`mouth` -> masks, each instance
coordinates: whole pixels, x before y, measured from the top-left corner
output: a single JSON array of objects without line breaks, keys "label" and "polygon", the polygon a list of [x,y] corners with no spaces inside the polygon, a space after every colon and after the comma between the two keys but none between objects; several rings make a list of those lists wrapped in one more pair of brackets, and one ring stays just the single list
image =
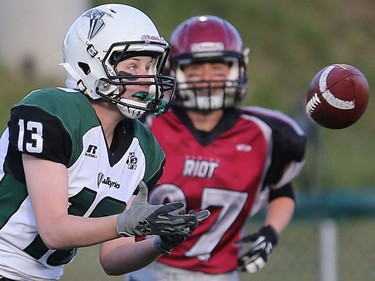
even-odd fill
[{"label": "mouth", "polygon": [[142,91],[138,92],[137,92],[132,95],[133,98],[138,101],[149,101],[150,98],[148,96],[148,92]]}]

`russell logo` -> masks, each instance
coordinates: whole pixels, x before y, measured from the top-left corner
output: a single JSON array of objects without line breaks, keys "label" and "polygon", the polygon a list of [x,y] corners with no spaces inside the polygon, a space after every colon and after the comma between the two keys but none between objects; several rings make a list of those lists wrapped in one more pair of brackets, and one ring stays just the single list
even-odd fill
[{"label": "russell logo", "polygon": [[85,157],[86,156],[94,158],[97,158],[97,148],[99,148],[95,145],[90,144],[87,149],[85,153]]}]

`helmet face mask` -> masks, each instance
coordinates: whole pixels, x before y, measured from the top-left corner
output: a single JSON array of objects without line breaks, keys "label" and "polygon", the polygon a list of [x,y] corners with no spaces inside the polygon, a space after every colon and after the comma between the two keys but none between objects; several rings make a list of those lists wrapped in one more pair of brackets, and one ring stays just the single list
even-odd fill
[{"label": "helmet face mask", "polygon": [[[169,45],[159,34],[152,21],[142,12],[132,7],[124,5],[103,5],[92,9],[83,14],[70,28],[65,38],[63,46],[64,58],[64,66],[67,73],[67,87],[77,89],[89,96],[93,100],[102,98],[116,104],[122,114],[129,118],[139,118],[147,111],[157,115],[166,112],[173,99],[175,83],[173,78],[161,74],[169,51]],[[122,61],[134,57],[142,56],[151,57],[152,61],[147,75],[133,75],[117,71],[117,65]],[[148,91],[144,90],[127,98],[123,96],[129,88],[136,85],[148,86]],[[164,93],[168,93],[169,100],[164,100]]]},{"label": "helmet face mask", "polygon": [[[227,108],[235,106],[243,100],[247,92],[247,81],[246,66],[248,59],[248,49],[243,49],[242,40],[237,30],[228,22],[216,16],[201,16],[199,17],[193,17],[181,23],[172,34],[170,41],[171,46],[170,63],[170,67],[171,75],[176,78],[177,86],[176,100],[173,105],[187,109],[201,111],[207,111]],[[184,71],[184,66],[197,63],[211,63],[215,63],[219,62],[228,64],[229,68],[229,74],[225,80],[206,80],[191,82],[187,80]]]},{"label": "helmet face mask", "polygon": [[197,82],[182,82],[178,83],[178,95],[176,96],[175,103],[179,105],[183,105],[184,108],[203,111],[208,110],[212,110],[221,109],[235,105],[236,93],[240,90],[237,84],[237,81],[221,80],[201,80]]},{"label": "helmet face mask", "polygon": [[[164,98],[164,92],[174,92],[175,82],[171,77],[165,76],[160,74],[164,67],[169,50],[163,53],[152,51],[153,45],[156,47],[165,46],[166,43],[153,43],[145,41],[135,41],[131,42],[122,42],[116,43],[111,46],[103,60],[102,64],[108,78],[101,78],[98,82],[96,89],[96,94],[117,104],[121,112],[126,116],[130,118],[140,118],[147,110],[158,116],[167,110],[167,104]],[[122,73],[117,70],[117,65],[124,60],[134,57],[149,56],[152,60],[147,75],[135,75],[128,73]],[[133,94],[131,99],[123,97],[129,86],[144,85],[148,86],[148,91],[140,91]],[[138,48],[144,48],[144,45],[149,45],[149,51],[139,51]],[[107,87],[116,89],[108,92],[106,90]]]}]

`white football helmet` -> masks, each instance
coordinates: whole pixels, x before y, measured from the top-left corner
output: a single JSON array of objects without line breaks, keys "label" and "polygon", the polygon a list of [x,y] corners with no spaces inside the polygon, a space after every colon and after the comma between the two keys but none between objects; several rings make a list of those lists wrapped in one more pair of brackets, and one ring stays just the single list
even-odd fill
[{"label": "white football helmet", "polygon": [[[173,78],[161,75],[169,52],[169,45],[159,34],[154,24],[149,17],[139,10],[130,6],[115,4],[106,4],[91,9],[82,14],[72,25],[67,33],[63,43],[64,66],[67,74],[66,87],[77,89],[93,99],[103,98],[115,103],[123,115],[133,119],[141,117],[147,111],[151,112],[156,115],[166,112],[174,96],[175,83]],[[154,58],[153,64],[150,68],[148,75],[129,75],[119,74],[115,68],[120,61],[135,56],[150,56]],[[125,93],[127,85],[149,85],[149,92],[138,92],[133,95],[134,99],[120,97]],[[168,92],[168,100],[163,100],[164,92]],[[140,78],[147,78],[151,82],[138,81]]]}]

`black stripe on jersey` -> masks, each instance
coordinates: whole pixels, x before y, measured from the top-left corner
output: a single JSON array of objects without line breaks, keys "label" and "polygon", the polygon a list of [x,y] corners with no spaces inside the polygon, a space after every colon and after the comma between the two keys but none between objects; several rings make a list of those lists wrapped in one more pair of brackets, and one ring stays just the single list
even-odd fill
[{"label": "black stripe on jersey", "polygon": [[132,142],[134,135],[134,121],[130,119],[125,119],[120,122],[117,125],[115,129],[114,136],[111,144],[110,151],[110,158],[109,156],[111,166],[115,165],[122,158]]}]

